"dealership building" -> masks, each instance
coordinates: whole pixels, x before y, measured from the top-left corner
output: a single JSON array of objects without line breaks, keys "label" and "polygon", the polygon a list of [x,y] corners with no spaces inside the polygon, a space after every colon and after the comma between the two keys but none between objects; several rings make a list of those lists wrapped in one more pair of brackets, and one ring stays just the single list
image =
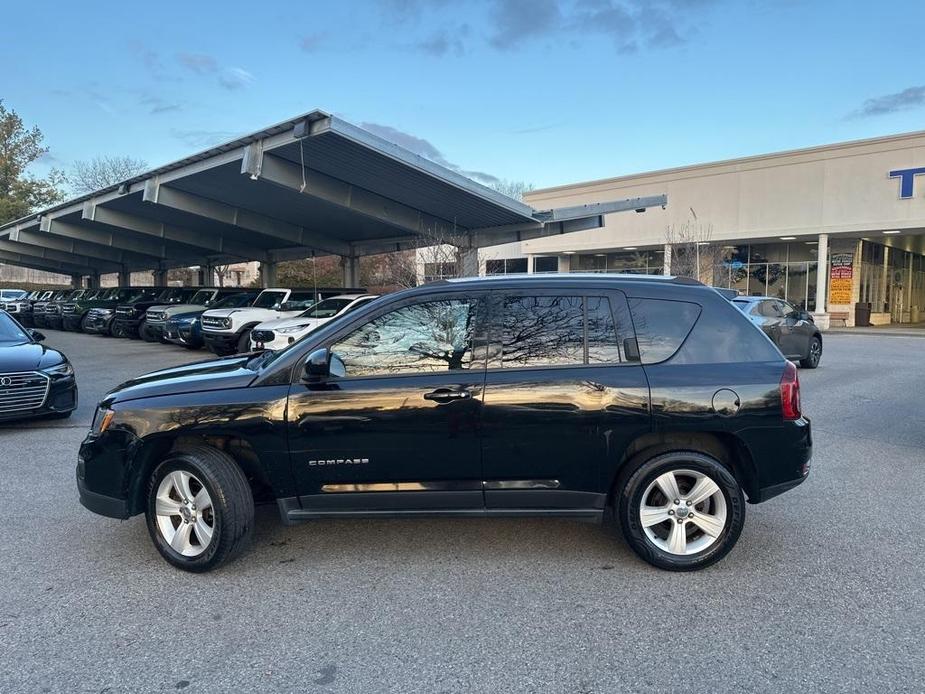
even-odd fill
[{"label": "dealership building", "polygon": [[602,228],[522,241],[482,250],[482,270],[487,273],[519,272],[566,272],[669,273],[681,249],[688,257],[699,256],[693,265],[704,283],[737,289],[740,293],[785,298],[795,306],[813,312],[821,325],[915,323],[925,320],[925,131],[643,173],[531,191],[524,200],[535,208],[559,208],[665,192],[669,205],[635,214],[608,215]]}]

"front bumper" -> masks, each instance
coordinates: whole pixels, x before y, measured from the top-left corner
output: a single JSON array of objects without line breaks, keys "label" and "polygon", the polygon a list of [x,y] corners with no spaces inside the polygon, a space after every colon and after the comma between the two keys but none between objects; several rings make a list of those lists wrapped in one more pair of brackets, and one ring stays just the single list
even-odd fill
[{"label": "front bumper", "polygon": [[120,316],[115,316],[112,325],[113,332],[122,331],[121,334],[128,337],[137,337],[142,320],[139,318],[127,318]]},{"label": "front bumper", "polygon": [[114,316],[111,315],[89,314],[84,327],[85,333],[98,334],[110,334]]},{"label": "front bumper", "polygon": [[126,431],[108,431],[102,435],[88,434],[80,445],[76,470],[76,482],[80,503],[90,511],[105,516],[124,519],[143,510],[130,503],[133,492],[138,493],[138,488],[131,486],[134,478],[131,470],[132,458],[131,452],[137,448],[138,439]]},{"label": "front bumper", "polygon": [[203,339],[207,347],[214,352],[219,353],[223,352],[227,353],[229,352],[233,353],[237,351],[237,344],[240,337],[237,333],[216,333],[203,331]]},{"label": "front bumper", "polygon": [[55,414],[62,414],[76,410],[78,403],[78,392],[76,380],[73,375],[65,376],[59,376],[51,377],[48,391],[44,401],[40,407],[27,410],[0,413],[0,421],[7,421],[29,419]]},{"label": "front bumper", "polygon": [[75,313],[70,313],[62,315],[62,326],[64,330],[79,332],[80,330],[81,322],[83,318],[83,314]]},{"label": "front bumper", "polygon": [[55,329],[59,330],[62,329],[63,321],[61,314],[47,314],[45,317],[45,323],[47,328]]},{"label": "front bumper", "polygon": [[166,323],[162,322],[158,323],[146,322],[146,329],[150,337],[156,340],[166,340]]},{"label": "front bumper", "polygon": [[201,331],[193,327],[193,324],[167,321],[164,330],[164,339],[171,343],[186,346],[202,347],[203,343]]}]

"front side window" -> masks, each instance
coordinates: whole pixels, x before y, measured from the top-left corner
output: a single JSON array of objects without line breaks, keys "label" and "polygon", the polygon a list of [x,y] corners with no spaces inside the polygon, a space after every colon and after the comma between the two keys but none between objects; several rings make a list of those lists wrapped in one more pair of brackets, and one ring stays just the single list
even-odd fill
[{"label": "front side window", "polygon": [[214,290],[198,290],[192,297],[189,303],[195,305],[206,305],[213,299],[215,294]]},{"label": "front side window", "polygon": [[216,303],[213,308],[236,308],[250,306],[255,299],[255,295],[246,293],[239,293],[224,298]]},{"label": "front side window", "polygon": [[348,377],[440,372],[470,368],[473,360],[472,347],[478,301],[470,299],[454,299],[428,302],[407,306],[385,314],[365,324],[332,346],[332,351],[343,363]]},{"label": "front side window", "polygon": [[273,308],[282,302],[286,296],[284,292],[271,292],[263,291],[258,297],[253,306],[256,308],[260,308],[269,309]]}]

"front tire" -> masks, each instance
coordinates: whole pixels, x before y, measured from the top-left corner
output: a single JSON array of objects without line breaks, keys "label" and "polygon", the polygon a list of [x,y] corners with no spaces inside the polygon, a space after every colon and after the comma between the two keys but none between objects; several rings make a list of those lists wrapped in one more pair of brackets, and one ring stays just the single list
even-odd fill
[{"label": "front tire", "polygon": [[713,457],[697,451],[674,451],[647,457],[644,452],[629,462],[630,475],[617,496],[617,510],[624,536],[636,554],[655,567],[673,571],[690,571],[704,568],[722,559],[734,546],[745,523],[745,500],[741,489],[731,472]]},{"label": "front tire", "polygon": [[800,361],[801,368],[812,369],[817,368],[821,359],[822,351],[822,343],[820,337],[814,336],[810,342],[808,356]]},{"label": "front tire", "polygon": [[138,331],[138,335],[143,341],[148,342],[158,342],[159,340],[149,332],[148,327],[146,321],[142,321],[139,326]]},{"label": "front tire", "polygon": [[246,353],[252,351],[250,345],[250,337],[251,331],[246,329],[241,335],[238,340],[236,349],[236,353]]},{"label": "front tire", "polygon": [[233,458],[209,446],[196,446],[170,453],[151,475],[148,486],[146,519],[149,532],[158,551],[173,566],[189,572],[206,572],[226,563],[242,552],[250,542],[254,523],[254,501],[247,479]]}]

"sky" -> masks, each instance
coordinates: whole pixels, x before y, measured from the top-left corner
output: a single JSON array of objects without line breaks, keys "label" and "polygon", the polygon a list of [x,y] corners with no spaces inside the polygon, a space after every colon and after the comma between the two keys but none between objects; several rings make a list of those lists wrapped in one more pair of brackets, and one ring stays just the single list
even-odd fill
[{"label": "sky", "polygon": [[97,156],[132,156],[157,166],[320,107],[485,183],[504,178],[543,187],[796,148],[925,129],[925,55],[921,50],[925,3],[805,0],[386,0],[375,2],[246,2],[202,0],[172,3],[6,1],[0,26],[0,100],[44,133],[49,152],[34,168],[36,175]]}]

